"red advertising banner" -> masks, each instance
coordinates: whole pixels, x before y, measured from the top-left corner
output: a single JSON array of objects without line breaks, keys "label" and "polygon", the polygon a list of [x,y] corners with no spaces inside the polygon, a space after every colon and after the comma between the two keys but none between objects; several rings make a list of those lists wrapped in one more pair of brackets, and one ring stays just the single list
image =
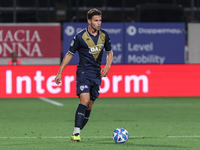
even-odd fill
[{"label": "red advertising banner", "polygon": [[[100,94],[100,97],[161,97],[165,97],[190,96],[200,96],[200,65],[112,65],[109,73],[107,77],[102,78],[102,82]],[[60,85],[56,85],[54,81],[56,74],[59,69],[59,65],[47,66],[0,66],[0,98],[25,97],[76,97],[76,65],[71,65],[67,66],[63,72],[62,77],[62,81]]]},{"label": "red advertising banner", "polygon": [[61,29],[60,24],[0,24],[0,57],[3,58],[10,58],[10,54],[15,50],[18,54],[19,58],[53,58],[57,57],[60,58],[61,50]]}]

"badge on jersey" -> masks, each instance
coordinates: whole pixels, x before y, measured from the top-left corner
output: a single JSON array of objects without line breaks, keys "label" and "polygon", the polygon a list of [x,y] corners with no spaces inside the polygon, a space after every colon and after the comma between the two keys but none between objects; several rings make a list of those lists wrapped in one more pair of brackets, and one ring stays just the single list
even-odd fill
[{"label": "badge on jersey", "polygon": [[74,44],[74,40],[73,39],[70,45],[71,46],[75,45]]},{"label": "badge on jersey", "polygon": [[80,89],[82,92],[83,90],[88,88],[88,86],[86,85],[82,85],[81,84]]},{"label": "badge on jersey", "polygon": [[80,90],[83,91],[84,89],[84,85],[82,85],[81,87],[80,85]]}]

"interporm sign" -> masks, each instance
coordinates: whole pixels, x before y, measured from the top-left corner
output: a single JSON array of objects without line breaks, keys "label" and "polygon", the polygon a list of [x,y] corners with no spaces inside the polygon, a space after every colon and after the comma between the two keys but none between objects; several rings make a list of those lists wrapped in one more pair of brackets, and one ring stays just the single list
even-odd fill
[{"label": "interporm sign", "polygon": [[[5,75],[5,93],[8,95],[29,95],[31,96],[32,94],[45,95],[48,93],[53,95],[58,94],[65,94],[73,97],[76,96],[75,93],[73,86],[75,86],[75,75],[63,75],[63,77],[62,81],[60,85],[56,85],[54,81],[55,77],[55,75],[46,75],[45,71],[40,70],[36,70],[36,71],[29,75],[16,75],[16,73],[11,70],[6,70]],[[134,93],[139,93],[140,91],[140,80],[143,84],[142,85],[142,92],[147,94],[148,90],[148,77],[144,75],[137,76],[135,75],[124,75],[126,76],[118,75],[113,75],[110,77],[111,78],[107,77],[102,78],[102,85],[100,89],[100,93],[104,94],[108,93],[111,89],[112,93],[118,93],[120,88],[119,83],[124,80],[126,87],[125,85],[124,92],[127,93],[131,93],[131,82],[134,81],[133,90]]]},{"label": "interporm sign", "polygon": [[[107,77],[102,78],[102,82],[100,92],[100,97],[151,97],[162,96],[200,96],[199,88],[200,82],[200,65],[112,65],[109,73]],[[57,72],[59,68],[58,64],[53,66],[1,66],[0,82],[2,83],[0,87],[0,97],[76,97],[76,65],[68,65],[66,69],[62,72],[62,80],[60,85],[56,85],[54,81]]]}]

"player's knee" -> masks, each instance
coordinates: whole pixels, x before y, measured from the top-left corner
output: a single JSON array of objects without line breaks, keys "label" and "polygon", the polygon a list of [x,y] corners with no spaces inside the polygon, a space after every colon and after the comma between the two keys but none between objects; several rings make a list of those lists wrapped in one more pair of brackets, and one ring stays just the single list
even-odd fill
[{"label": "player's knee", "polygon": [[89,100],[90,102],[89,97],[90,97],[89,93],[81,93],[79,97],[80,99],[80,103],[87,105],[89,105]]},{"label": "player's knee", "polygon": [[90,99],[87,109],[92,109],[92,108],[94,101],[91,101]]},{"label": "player's knee", "polygon": [[80,104],[81,103],[87,106],[89,105],[89,101],[85,100],[80,100]]}]

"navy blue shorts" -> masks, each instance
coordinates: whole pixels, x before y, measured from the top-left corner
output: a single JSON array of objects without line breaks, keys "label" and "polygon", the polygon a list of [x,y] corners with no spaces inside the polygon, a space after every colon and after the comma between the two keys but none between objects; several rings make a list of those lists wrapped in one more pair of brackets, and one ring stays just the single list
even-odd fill
[{"label": "navy blue shorts", "polygon": [[96,74],[92,74],[88,73],[85,71],[81,69],[78,69],[77,72],[76,85],[77,93],[75,93],[79,96],[82,93],[90,93],[90,100],[95,101],[96,98],[98,98],[100,90],[100,86],[101,82],[100,72]]}]

